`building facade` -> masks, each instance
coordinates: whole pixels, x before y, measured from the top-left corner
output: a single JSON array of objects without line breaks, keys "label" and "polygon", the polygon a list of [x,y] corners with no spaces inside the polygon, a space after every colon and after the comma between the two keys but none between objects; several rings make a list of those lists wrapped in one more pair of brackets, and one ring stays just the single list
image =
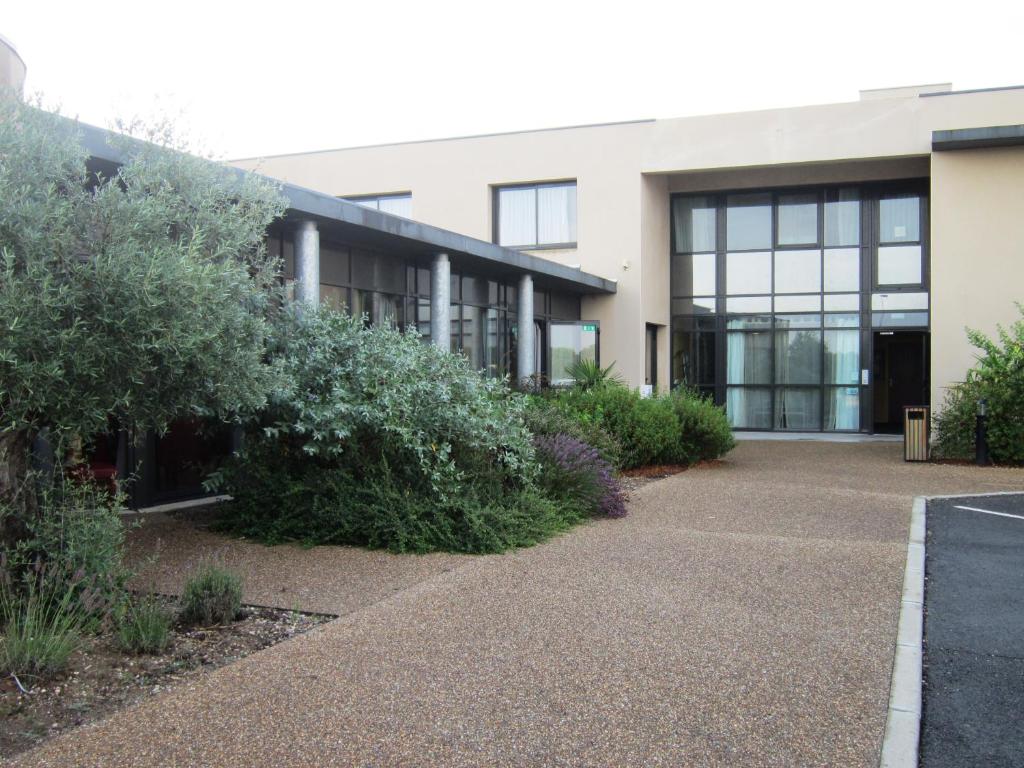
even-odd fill
[{"label": "building facade", "polygon": [[[453,231],[614,283],[617,291],[579,294],[578,328],[600,328],[596,353],[635,386],[694,386],[724,403],[735,428],[774,430],[879,432],[900,430],[904,405],[940,405],[946,386],[961,379],[974,360],[965,327],[991,332],[1019,317],[1014,303],[1024,298],[1024,87],[955,92],[947,84],[863,92],[856,102],[744,113],[602,125],[325,151],[236,161],[237,166]],[[486,368],[502,356],[501,344],[476,347],[480,327],[501,327],[500,301],[467,304],[489,314],[452,323],[452,343]],[[571,330],[550,324],[536,329],[537,365],[557,381],[549,346]]]},{"label": "building facade", "polygon": [[[311,304],[326,304],[360,315],[368,325],[388,325],[418,330],[424,342],[463,352],[475,367],[490,376],[529,380],[537,374],[564,380],[566,368],[580,359],[597,359],[600,325],[581,321],[581,303],[589,294],[615,294],[615,283],[585,271],[398,216],[391,199],[353,202],[286,183],[280,189],[289,203],[285,215],[270,226],[266,236],[267,248],[282,257],[284,281],[296,300]],[[237,446],[240,435],[228,426],[208,425],[194,419],[175,422],[165,434],[130,435],[114,432],[90,446],[86,459],[97,478],[135,477],[128,487],[132,507],[149,506],[204,495],[202,481]],[[79,124],[92,171],[111,177],[123,159],[122,142],[112,142],[110,132]]]}]

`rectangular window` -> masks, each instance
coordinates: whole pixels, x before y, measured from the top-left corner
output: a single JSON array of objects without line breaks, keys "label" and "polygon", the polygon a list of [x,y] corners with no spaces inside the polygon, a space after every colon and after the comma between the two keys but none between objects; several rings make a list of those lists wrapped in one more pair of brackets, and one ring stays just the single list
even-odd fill
[{"label": "rectangular window", "polygon": [[775,389],[775,429],[801,431],[817,431],[821,429],[821,391],[817,388],[792,388],[788,387]]},{"label": "rectangular window", "polygon": [[818,198],[816,193],[803,193],[799,194],[779,195],[777,207],[777,245],[815,245],[819,244],[818,229]]},{"label": "rectangular window", "polygon": [[920,245],[911,245],[907,246],[882,246],[878,247],[877,274],[877,285],[921,285],[923,281],[922,250]]},{"label": "rectangular window", "polygon": [[688,253],[714,251],[716,246],[716,210],[713,198],[705,197],[692,197],[690,198],[675,198],[673,202],[675,249],[676,253]]},{"label": "rectangular window", "polygon": [[883,197],[879,200],[879,243],[920,242],[920,200],[918,195],[911,193],[904,193],[896,195]]},{"label": "rectangular window", "polygon": [[[671,196],[670,306],[672,317],[672,384],[697,386],[723,402],[733,427],[759,429],[857,431],[871,407],[861,382],[863,345],[870,349],[870,328],[927,328],[929,317],[927,249],[927,198],[919,187],[889,185],[861,189],[853,186],[741,191]],[[705,376],[694,370],[700,362]],[[708,330],[699,334],[697,324]]]},{"label": "rectangular window", "polygon": [[730,195],[727,200],[726,221],[726,246],[730,251],[741,250],[768,249],[772,247],[772,199],[769,193]]},{"label": "rectangular window", "polygon": [[348,201],[389,214],[400,216],[406,218],[412,218],[412,193],[393,193],[395,194],[365,195],[343,198]]},{"label": "rectangular window", "polygon": [[671,295],[680,297],[699,296],[713,296],[716,292],[716,254],[711,253],[672,255],[671,274]]},{"label": "rectangular window", "polygon": [[817,250],[792,250],[790,251],[776,251],[775,256],[775,293],[821,293],[821,252]]},{"label": "rectangular window", "polygon": [[776,331],[775,358],[775,384],[794,384],[815,385],[819,383],[821,372],[820,366],[821,356],[821,332],[817,330],[801,330],[797,331]]},{"label": "rectangular window", "polygon": [[851,291],[858,291],[860,287],[860,248],[829,248],[824,251],[824,290],[828,292]]},{"label": "rectangular window", "polygon": [[772,287],[772,252],[741,252],[739,253],[728,253],[726,257],[726,287],[728,295],[770,294]]},{"label": "rectangular window", "polygon": [[496,239],[499,245],[520,248],[553,247],[575,247],[577,236],[577,184],[573,182],[496,187],[495,192],[495,203]]},{"label": "rectangular window", "polygon": [[761,384],[771,384],[772,361],[771,356],[771,338],[768,332],[728,332],[727,337],[727,383],[740,385]]},{"label": "rectangular window", "polygon": [[825,246],[855,246],[860,244],[860,206],[859,191],[855,188],[845,188],[826,191],[824,212]]},{"label": "rectangular window", "polygon": [[731,426],[735,428],[768,429],[772,428],[772,390],[768,388],[738,387],[728,387],[726,397],[726,411]]}]

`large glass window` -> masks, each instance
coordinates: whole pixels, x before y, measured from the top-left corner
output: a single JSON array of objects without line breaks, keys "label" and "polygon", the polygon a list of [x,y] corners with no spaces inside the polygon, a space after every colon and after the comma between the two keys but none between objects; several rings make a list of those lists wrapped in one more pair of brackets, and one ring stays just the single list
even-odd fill
[{"label": "large glass window", "polygon": [[770,429],[772,425],[772,404],[770,388],[739,387],[730,387],[727,389],[726,410],[731,426],[740,429]]},{"label": "large glass window", "polygon": [[825,237],[825,246],[854,246],[860,244],[860,201],[859,190],[855,188],[843,188],[836,190],[827,190],[825,194],[824,219]]},{"label": "large glass window", "polygon": [[577,184],[573,181],[556,183],[497,187],[495,191],[496,223],[496,240],[500,245],[519,248],[552,247],[556,246],[575,247],[577,236]]},{"label": "large glass window", "polygon": [[815,192],[798,194],[780,195],[777,204],[778,228],[777,241],[778,245],[815,245],[819,243],[818,230],[818,200]]},{"label": "large glass window", "polygon": [[770,294],[772,289],[772,252],[741,252],[739,253],[728,253],[726,257],[726,287],[728,295],[761,294]]},{"label": "large glass window", "polygon": [[881,197],[879,201],[879,243],[919,242],[920,238],[920,199],[918,195],[909,193]]},{"label": "large glass window", "polygon": [[792,251],[776,251],[775,256],[775,280],[774,289],[775,293],[821,293],[821,252],[817,250],[794,250]]},{"label": "large glass window", "polygon": [[923,240],[926,198],[906,186],[847,187],[673,196],[672,203],[671,305],[673,385],[698,386],[724,404],[734,427],[757,429],[856,431],[860,428],[868,388],[862,381],[862,346],[877,327],[928,327],[926,244]]},{"label": "large glass window", "polygon": [[676,197],[673,202],[675,249],[676,253],[689,253],[716,250],[716,208],[712,197]]},{"label": "large glass window", "polygon": [[772,247],[772,196],[763,192],[754,194],[732,195],[727,198],[726,218],[727,240],[726,246],[730,251],[741,250],[767,249]]},{"label": "large glass window", "polygon": [[727,337],[727,383],[741,385],[772,384],[771,336],[767,332],[728,332]]},{"label": "large glass window", "polygon": [[714,296],[716,292],[716,253],[699,253],[676,255],[672,256],[671,282],[672,296],[684,297],[697,296]]},{"label": "large glass window", "polygon": [[820,383],[821,345],[821,332],[817,330],[802,330],[798,331],[781,331],[776,333],[775,346],[775,384],[800,384],[815,385]]},{"label": "large glass window", "polygon": [[860,248],[829,248],[824,251],[824,290],[828,292],[851,291],[858,291],[860,287]]},{"label": "large glass window", "polygon": [[923,280],[922,253],[920,245],[909,246],[882,246],[878,247],[877,272],[877,285],[921,285]]},{"label": "large glass window", "polygon": [[821,394],[819,388],[804,387],[798,388],[787,387],[775,389],[775,417],[774,428],[779,430],[816,431],[821,429]]}]

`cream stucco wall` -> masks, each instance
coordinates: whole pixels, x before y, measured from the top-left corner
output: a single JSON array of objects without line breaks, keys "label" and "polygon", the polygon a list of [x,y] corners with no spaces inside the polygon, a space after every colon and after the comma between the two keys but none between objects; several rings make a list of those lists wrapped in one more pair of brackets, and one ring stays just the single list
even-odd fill
[{"label": "cream stucco wall", "polygon": [[[788,109],[572,128],[329,151],[239,161],[235,164],[335,195],[412,192],[413,218],[486,240],[492,237],[492,187],[509,183],[569,179],[578,181],[578,248],[570,251],[540,251],[539,255],[618,281],[618,295],[583,300],[583,318],[601,321],[603,362],[613,362],[633,386],[644,382],[644,324],[669,325],[669,195],[676,191],[709,191],[745,187],[899,179],[928,176],[932,130],[1024,123],[1024,88],[923,97],[898,91],[863,101]],[[669,332],[659,332],[659,383],[668,383]],[[941,248],[945,231],[935,230],[933,248]]]},{"label": "cream stucco wall", "polygon": [[1013,302],[1024,302],[1024,148],[1005,148],[936,152],[932,159],[931,202],[932,406],[941,406],[947,384],[962,380],[967,369],[975,363],[974,351],[965,338],[965,326],[993,335],[999,324],[1008,325],[1021,317]]}]

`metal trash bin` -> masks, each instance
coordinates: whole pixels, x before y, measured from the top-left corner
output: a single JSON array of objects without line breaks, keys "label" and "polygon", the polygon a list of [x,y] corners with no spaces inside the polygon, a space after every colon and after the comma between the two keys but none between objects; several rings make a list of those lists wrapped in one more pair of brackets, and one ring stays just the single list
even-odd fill
[{"label": "metal trash bin", "polygon": [[904,410],[904,461],[927,461],[929,450],[929,435],[930,429],[929,406],[906,406]]}]

